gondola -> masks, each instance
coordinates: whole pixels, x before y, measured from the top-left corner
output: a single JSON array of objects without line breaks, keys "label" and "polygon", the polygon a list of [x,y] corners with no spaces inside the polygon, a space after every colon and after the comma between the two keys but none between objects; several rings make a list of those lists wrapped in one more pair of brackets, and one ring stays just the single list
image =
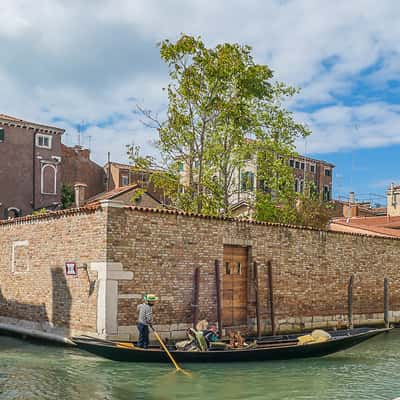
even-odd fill
[{"label": "gondola", "polygon": [[[359,329],[335,331],[331,333],[331,339],[324,342],[299,345],[297,340],[300,335],[274,336],[258,339],[256,347],[248,349],[244,348],[227,350],[197,351],[186,351],[170,350],[174,358],[179,362],[191,363],[200,362],[236,362],[282,360],[298,358],[319,357],[327,355],[350,348],[373,337],[390,330],[389,328],[376,329],[370,328],[359,328]],[[160,347],[151,347],[145,350],[136,347],[134,343],[126,343],[102,340],[86,336],[80,336],[72,339],[77,347],[91,353],[114,361],[131,362],[151,362],[156,363],[171,362],[165,352]]]}]

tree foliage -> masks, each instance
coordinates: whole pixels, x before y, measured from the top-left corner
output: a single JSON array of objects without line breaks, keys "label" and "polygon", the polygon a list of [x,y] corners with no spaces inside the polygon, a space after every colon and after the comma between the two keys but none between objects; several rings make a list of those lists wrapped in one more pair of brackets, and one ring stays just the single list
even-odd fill
[{"label": "tree foliage", "polygon": [[61,208],[64,209],[70,208],[74,203],[75,201],[75,195],[74,188],[70,185],[62,184],[61,191]]},{"label": "tree foliage", "polygon": [[[167,88],[168,106],[165,120],[160,122],[150,111],[140,109],[152,127],[157,128],[159,135],[157,144],[162,157],[162,168],[150,157],[141,157],[136,146],[129,146],[129,153],[135,168],[153,168],[152,182],[163,187],[175,206],[187,211],[213,215],[229,215],[232,202],[242,190],[243,182],[240,171],[245,172],[249,162],[256,166],[257,182],[253,182],[254,189],[250,198],[257,219],[292,223],[299,219],[296,204],[298,197],[294,191],[293,175],[288,164],[288,158],[295,154],[295,139],[311,134],[306,127],[294,121],[293,116],[283,105],[284,100],[295,95],[298,90],[281,82],[273,82],[273,71],[266,65],[257,64],[251,53],[251,47],[245,45],[224,43],[208,49],[200,38],[182,34],[176,42],[165,40],[159,44],[161,58],[168,65],[170,82]],[[181,171],[183,165],[186,171]]]}]

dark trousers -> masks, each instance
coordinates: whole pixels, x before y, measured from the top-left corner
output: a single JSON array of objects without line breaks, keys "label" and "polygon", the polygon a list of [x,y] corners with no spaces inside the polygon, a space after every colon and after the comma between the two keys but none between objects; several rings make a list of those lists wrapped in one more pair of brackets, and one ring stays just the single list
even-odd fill
[{"label": "dark trousers", "polygon": [[149,342],[149,326],[141,323],[138,323],[137,326],[139,333],[139,339],[136,346],[147,349]]}]

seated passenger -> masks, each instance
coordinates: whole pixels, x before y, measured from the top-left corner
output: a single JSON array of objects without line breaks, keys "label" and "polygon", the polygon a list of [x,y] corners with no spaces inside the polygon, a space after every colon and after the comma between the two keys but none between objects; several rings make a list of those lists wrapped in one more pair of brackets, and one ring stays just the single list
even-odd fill
[{"label": "seated passenger", "polygon": [[209,324],[207,329],[203,331],[203,334],[205,339],[207,343],[208,348],[210,347],[210,343],[219,341],[220,339],[220,337],[219,337],[216,324]]}]

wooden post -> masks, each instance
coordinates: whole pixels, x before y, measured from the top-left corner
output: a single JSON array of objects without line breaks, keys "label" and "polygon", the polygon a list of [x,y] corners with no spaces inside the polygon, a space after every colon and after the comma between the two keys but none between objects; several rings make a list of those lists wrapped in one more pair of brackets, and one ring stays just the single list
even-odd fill
[{"label": "wooden post", "polygon": [[384,279],[384,319],[385,327],[388,328],[389,328],[390,323],[389,312],[389,284],[388,279],[386,276]]},{"label": "wooden post", "polygon": [[352,275],[349,280],[348,287],[348,321],[349,329],[353,329],[354,328],[353,319],[353,287],[354,275]]},{"label": "wooden post", "polygon": [[254,286],[255,290],[256,308],[256,319],[257,337],[259,338],[261,337],[261,333],[260,312],[259,296],[258,275],[258,266],[256,262],[255,261],[253,265],[254,271]]},{"label": "wooden post", "polygon": [[200,269],[201,268],[197,267],[194,269],[193,282],[193,299],[192,306],[193,314],[192,312],[193,318],[193,328],[196,329],[196,326],[198,322],[199,316],[199,294],[200,274]]},{"label": "wooden post", "polygon": [[220,271],[219,260],[215,260],[214,265],[215,263],[215,276],[216,290],[217,312],[218,328],[220,332],[221,336],[222,334],[222,313],[221,294],[220,275]]},{"label": "wooden post", "polygon": [[276,334],[275,321],[274,296],[273,298],[273,282],[272,278],[273,278],[271,261],[268,261],[267,266],[268,264],[268,275],[269,301],[270,315],[272,335],[274,336]]}]

